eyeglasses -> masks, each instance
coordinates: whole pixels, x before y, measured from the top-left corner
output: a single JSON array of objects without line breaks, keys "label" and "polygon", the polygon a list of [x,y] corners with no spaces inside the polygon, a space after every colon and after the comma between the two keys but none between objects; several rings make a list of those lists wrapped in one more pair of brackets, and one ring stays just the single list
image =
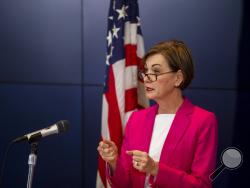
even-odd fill
[{"label": "eyeglasses", "polygon": [[157,80],[157,78],[162,75],[175,72],[176,71],[169,71],[165,72],[157,74],[149,73],[139,72],[138,75],[140,79],[144,80],[144,79],[146,76],[148,80],[152,82],[158,81]]}]

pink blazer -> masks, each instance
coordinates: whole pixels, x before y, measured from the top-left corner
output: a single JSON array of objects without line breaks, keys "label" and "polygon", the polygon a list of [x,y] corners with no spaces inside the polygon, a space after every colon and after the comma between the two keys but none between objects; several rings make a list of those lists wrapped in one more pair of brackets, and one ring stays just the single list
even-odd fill
[{"label": "pink blazer", "polygon": [[[214,170],[216,162],[217,142],[217,122],[214,114],[194,105],[186,98],[177,112],[166,139],[160,157],[158,173],[153,184],[153,187],[167,188],[211,188],[212,186],[209,177],[210,173]],[[155,105],[146,109],[134,112],[131,116],[127,124],[120,156],[118,160],[116,169],[112,177],[110,175],[109,179],[113,188],[144,188],[146,174],[140,172],[133,168],[132,163],[132,158],[126,154],[126,150],[139,150],[148,152],[155,118],[158,110],[158,105]]]}]

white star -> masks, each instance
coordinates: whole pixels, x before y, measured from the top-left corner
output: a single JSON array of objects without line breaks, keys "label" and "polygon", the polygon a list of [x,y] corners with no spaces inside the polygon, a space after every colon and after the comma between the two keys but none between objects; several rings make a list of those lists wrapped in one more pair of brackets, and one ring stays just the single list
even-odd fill
[{"label": "white star", "polygon": [[113,20],[113,16],[109,16],[108,19]]},{"label": "white star", "polygon": [[112,45],[110,49],[110,55],[109,53],[106,57],[106,64],[109,65],[110,65],[109,60],[112,56],[113,55],[113,51],[114,47]]},{"label": "white star", "polygon": [[113,51],[114,47],[112,46],[111,45],[110,55],[112,56],[113,55]]},{"label": "white star", "polygon": [[109,64],[109,60],[111,56],[112,55],[107,55],[106,58],[106,65],[111,65]]},{"label": "white star", "polygon": [[108,45],[109,47],[112,42],[112,34],[110,30],[108,33],[107,39],[108,41]]},{"label": "white star", "polygon": [[126,11],[128,8],[128,6],[123,5],[121,9],[117,9],[116,12],[118,12],[119,16],[118,15],[118,20],[122,18],[125,19],[126,16],[128,16],[126,12]]},{"label": "white star", "polygon": [[112,31],[113,33],[113,37],[119,38],[118,37],[118,32],[120,29],[121,28],[116,28],[115,24],[114,23]]}]

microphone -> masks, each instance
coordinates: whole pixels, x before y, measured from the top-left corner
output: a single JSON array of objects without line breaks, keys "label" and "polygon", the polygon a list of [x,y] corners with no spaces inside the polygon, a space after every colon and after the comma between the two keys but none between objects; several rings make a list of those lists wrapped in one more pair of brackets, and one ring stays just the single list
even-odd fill
[{"label": "microphone", "polygon": [[56,123],[55,124],[43,129],[36,131],[30,133],[17,138],[12,141],[12,143],[17,143],[22,141],[35,142],[39,141],[41,138],[46,137],[50,135],[59,134],[67,131],[69,127],[70,124],[69,121],[65,120],[61,120]]}]

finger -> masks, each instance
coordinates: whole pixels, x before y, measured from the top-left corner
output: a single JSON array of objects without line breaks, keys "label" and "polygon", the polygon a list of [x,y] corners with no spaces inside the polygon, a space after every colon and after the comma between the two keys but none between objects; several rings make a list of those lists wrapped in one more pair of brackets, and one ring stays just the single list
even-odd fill
[{"label": "finger", "polygon": [[103,148],[99,146],[97,149],[100,154],[101,152],[101,154],[106,156],[107,154],[107,156],[110,155],[117,155],[117,150],[116,149],[112,147],[106,148],[103,149]]},{"label": "finger", "polygon": [[115,155],[114,154],[114,152],[109,152],[107,153],[103,152],[103,155],[107,156],[107,157]]},{"label": "finger", "polygon": [[97,149],[99,152],[103,150],[102,149],[99,145],[97,148]]},{"label": "finger", "polygon": [[126,153],[132,156],[136,155],[139,156],[141,152],[142,151],[136,150],[128,150],[130,151],[126,151]]},{"label": "finger", "polygon": [[133,151],[126,151],[126,154],[133,156]]},{"label": "finger", "polygon": [[109,146],[116,146],[116,145],[113,141],[104,139],[103,142],[105,144]]},{"label": "finger", "polygon": [[147,164],[147,160],[146,162],[145,160],[140,158],[137,158],[132,160],[134,162],[132,163],[136,163],[139,164],[137,163],[141,164],[138,166],[145,166]]},{"label": "finger", "polygon": [[100,146],[98,146],[97,149],[99,153],[104,153],[104,148],[103,148]]},{"label": "finger", "polygon": [[111,153],[104,153],[103,156],[108,157],[116,157],[117,155],[113,152],[109,152]]},{"label": "finger", "polygon": [[106,148],[102,150],[104,151],[102,152],[109,153],[116,151],[113,149],[115,148]]},{"label": "finger", "polygon": [[134,159],[132,162],[134,167],[136,168],[139,164],[138,161],[134,161]]},{"label": "finger", "polygon": [[126,151],[126,153],[132,156],[143,157],[143,156],[147,156],[147,153],[142,151],[136,150],[129,150],[131,151]]},{"label": "finger", "polygon": [[143,171],[142,167],[143,168],[141,163],[136,161],[133,161],[133,167],[139,171],[142,172]]},{"label": "finger", "polygon": [[139,166],[139,162],[137,161],[132,160],[134,161],[131,163],[133,163],[133,167],[137,169]]},{"label": "finger", "polygon": [[115,155],[113,155],[108,153],[108,154],[101,151],[99,153],[102,158],[111,157]]},{"label": "finger", "polygon": [[116,146],[115,142],[114,142],[111,140],[104,140],[104,142],[110,145]]},{"label": "finger", "polygon": [[99,145],[100,146],[103,148],[108,148],[109,146],[109,144],[108,144],[103,141],[101,141]]},{"label": "finger", "polygon": [[133,155],[132,159],[135,161],[139,162],[143,162],[143,163],[147,162],[147,158],[139,156],[137,156]]},{"label": "finger", "polygon": [[114,161],[116,158],[112,156],[113,157],[103,157],[103,160],[107,161],[111,162],[109,161]]}]

